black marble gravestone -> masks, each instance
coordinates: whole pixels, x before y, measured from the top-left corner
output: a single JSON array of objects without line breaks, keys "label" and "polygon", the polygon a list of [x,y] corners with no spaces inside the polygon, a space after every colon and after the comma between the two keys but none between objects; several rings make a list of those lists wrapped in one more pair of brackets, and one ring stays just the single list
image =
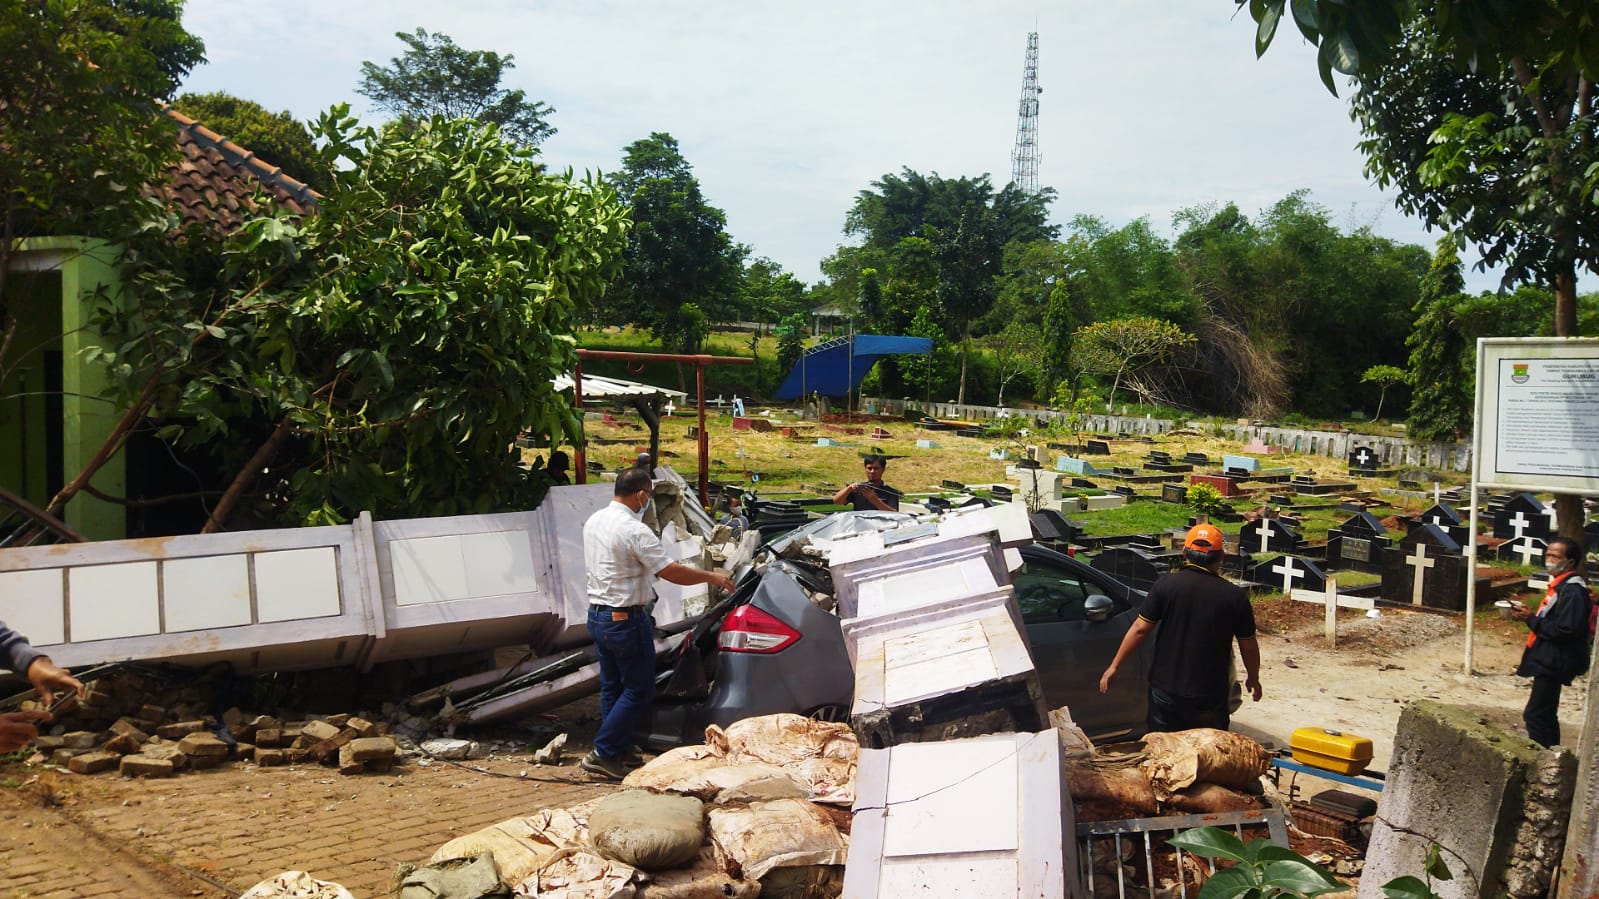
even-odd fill
[{"label": "black marble gravestone", "polygon": [[1170,503],[1185,504],[1187,492],[1186,488],[1180,483],[1169,483],[1163,483],[1161,497],[1162,501]]},{"label": "black marble gravestone", "polygon": [[1029,519],[1034,535],[1041,542],[1056,542],[1076,540],[1083,533],[1083,525],[1068,519],[1058,510],[1046,509],[1030,514]]},{"label": "black marble gravestone", "polygon": [[1108,441],[1091,439],[1086,442],[1085,455],[1111,455],[1111,450]]},{"label": "black marble gravestone", "polygon": [[1382,595],[1387,601],[1461,612],[1465,606],[1467,563],[1461,552],[1461,545],[1436,525],[1424,523],[1411,529],[1397,546],[1384,549],[1382,553]]},{"label": "black marble gravestone", "polygon": [[1497,558],[1502,561],[1525,565],[1541,565],[1544,551],[1547,545],[1546,541],[1535,537],[1525,536],[1503,542],[1497,549]]},{"label": "black marble gravestone", "polygon": [[1132,586],[1146,591],[1166,569],[1165,562],[1155,559],[1155,553],[1143,548],[1132,546],[1118,546],[1105,549],[1092,560],[1091,567],[1103,571]]},{"label": "black marble gravestone", "polygon": [[1352,473],[1359,471],[1376,471],[1379,467],[1379,455],[1372,447],[1352,447],[1348,455],[1348,466]]},{"label": "black marble gravestone", "polygon": [[1300,547],[1302,540],[1299,533],[1278,518],[1261,518],[1244,524],[1240,532],[1239,547],[1242,552],[1253,554],[1261,554],[1273,552],[1284,553],[1293,553]]},{"label": "black marble gravestone", "polygon": [[1295,589],[1322,591],[1326,590],[1326,576],[1320,567],[1310,560],[1295,555],[1284,555],[1256,563],[1249,571],[1250,580],[1286,594]]},{"label": "black marble gravestone", "polygon": [[1336,569],[1351,569],[1373,573],[1381,572],[1381,551],[1390,544],[1389,530],[1370,512],[1361,511],[1328,532],[1326,558],[1328,567]]},{"label": "black marble gravestone", "polygon": [[1530,537],[1545,541],[1556,535],[1554,506],[1546,506],[1530,493],[1520,493],[1509,498],[1493,516],[1493,536],[1506,539]]}]

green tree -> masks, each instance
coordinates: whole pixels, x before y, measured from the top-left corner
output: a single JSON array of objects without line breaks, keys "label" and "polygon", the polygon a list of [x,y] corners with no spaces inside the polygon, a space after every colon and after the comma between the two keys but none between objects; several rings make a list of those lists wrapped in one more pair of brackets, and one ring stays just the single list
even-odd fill
[{"label": "green tree", "polygon": [[1367,369],[1362,375],[1361,379],[1362,383],[1375,383],[1380,387],[1379,402],[1373,420],[1380,420],[1382,408],[1385,400],[1387,390],[1394,385],[1409,383],[1409,376],[1406,370],[1390,365],[1376,365]]},{"label": "green tree", "polygon": [[626,147],[622,167],[612,180],[622,201],[630,210],[634,226],[628,236],[624,267],[602,319],[611,324],[634,323],[645,327],[667,347],[683,347],[682,335],[691,331],[684,304],[692,304],[708,321],[727,321],[735,310],[747,251],[727,234],[725,213],[708,202],[673,136],[657,132]]},{"label": "green tree", "polygon": [[1036,380],[1043,371],[1045,342],[1042,331],[1038,326],[1019,321],[1013,321],[1002,330],[983,339],[983,344],[995,357],[999,379],[997,405],[1004,406],[1004,392],[1011,381],[1019,377]]},{"label": "green tree", "polygon": [[778,368],[783,378],[793,368],[803,354],[807,328],[806,317],[802,314],[791,314],[783,319],[778,328],[779,337],[778,356]]},{"label": "green tree", "polygon": [[738,316],[745,320],[777,323],[794,313],[806,314],[811,307],[811,299],[806,285],[793,275],[783,270],[780,265],[765,257],[758,257],[746,263],[736,305]]},{"label": "green tree", "polygon": [[0,58],[5,60],[5,76],[0,78],[0,373],[5,370],[17,323],[9,305],[6,277],[20,240],[37,235],[87,235],[115,240],[137,229],[154,211],[138,188],[154,183],[177,152],[172,130],[159,105],[203,56],[203,44],[180,26],[181,2],[158,0],[130,3],[113,0],[0,0]]},{"label": "green tree", "polygon": [[316,149],[309,130],[287,111],[273,113],[260,104],[222,92],[200,94],[184,93],[173,102],[174,108],[254,154],[260,159],[283,170],[289,176],[316,187],[325,183],[328,172],[326,164]]},{"label": "green tree", "polygon": [[524,90],[503,88],[502,81],[514,65],[514,55],[458,47],[449,36],[419,28],[412,34],[397,31],[396,36],[408,48],[384,67],[364,61],[358,92],[408,126],[430,117],[463,118],[498,125],[511,139],[528,146],[536,146],[557,132],[549,120],[556,110],[541,101],[529,100]]},{"label": "green tree", "polygon": [[1422,440],[1455,440],[1470,429],[1474,391],[1468,381],[1467,368],[1470,349],[1454,318],[1454,308],[1464,298],[1462,268],[1454,241],[1446,236],[1440,240],[1429,270],[1422,281],[1416,306],[1416,323],[1406,342],[1409,347],[1409,381],[1413,385],[1407,428],[1410,437]]},{"label": "green tree", "polygon": [[526,509],[539,502],[547,482],[518,468],[513,439],[523,430],[554,443],[577,440],[580,426],[567,398],[554,392],[552,379],[575,363],[570,331],[580,312],[600,295],[619,264],[626,230],[623,210],[608,187],[547,174],[530,149],[471,121],[434,119],[411,129],[362,129],[341,107],[321,118],[316,129],[338,165],[318,213],[300,224],[286,217],[257,218],[218,246],[171,240],[159,232],[131,247],[127,307],[107,310],[102,328],[115,339],[105,353],[110,370],[123,373],[122,400],[130,410],[142,405],[166,424],[163,437],[225,455],[233,476],[206,529],[221,528],[236,517],[311,524],[345,520],[364,509],[385,518]]},{"label": "green tree", "polygon": [[1148,376],[1151,370],[1173,360],[1178,353],[1193,346],[1196,338],[1172,323],[1148,317],[1134,317],[1095,323],[1078,329],[1073,338],[1074,361],[1083,372],[1112,378],[1106,407],[1114,407],[1117,389],[1125,382],[1144,402],[1156,399],[1153,383]]}]

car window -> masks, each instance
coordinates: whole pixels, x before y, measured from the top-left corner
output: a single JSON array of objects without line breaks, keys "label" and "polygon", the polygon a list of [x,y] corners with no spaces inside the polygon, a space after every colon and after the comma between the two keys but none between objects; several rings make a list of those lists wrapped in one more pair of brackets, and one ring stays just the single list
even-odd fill
[{"label": "car window", "polygon": [[1045,563],[1028,561],[1011,577],[1024,622],[1079,621],[1085,618],[1084,604],[1088,595],[1101,591],[1065,570]]}]

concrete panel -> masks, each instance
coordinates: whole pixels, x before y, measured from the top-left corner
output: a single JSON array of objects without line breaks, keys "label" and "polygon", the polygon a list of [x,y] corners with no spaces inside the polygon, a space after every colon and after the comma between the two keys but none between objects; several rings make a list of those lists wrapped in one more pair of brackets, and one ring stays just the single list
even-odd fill
[{"label": "concrete panel", "polygon": [[242,553],[221,556],[166,560],[162,562],[162,599],[166,632],[180,632],[246,625],[252,622],[248,557]]},{"label": "concrete panel", "polygon": [[57,644],[65,641],[65,582],[62,571],[55,569],[12,572],[0,572],[0,621],[6,622],[9,627],[28,638],[31,644],[38,646]]},{"label": "concrete panel", "polygon": [[537,592],[539,588],[535,575],[531,547],[527,533],[522,531],[498,531],[486,533],[462,535],[460,539],[463,560],[467,573],[468,596],[484,597]]},{"label": "concrete panel", "polygon": [[342,611],[336,550],[331,547],[311,548],[257,553],[253,556],[257,589],[258,621],[273,622],[336,616]]},{"label": "concrete panel", "polygon": [[392,540],[388,545],[396,605],[404,606],[447,601],[468,596],[467,575],[463,559],[460,534]]},{"label": "concrete panel", "polygon": [[1523,811],[1528,772],[1536,765],[1542,748],[1528,740],[1483,723],[1480,713],[1462,707],[1420,701],[1409,704],[1401,714],[1391,761],[1358,892],[1360,899],[1380,899],[1384,883],[1403,875],[1420,876],[1431,844],[1435,842],[1450,849],[1445,858],[1454,879],[1431,883],[1440,899],[1468,899],[1482,895],[1509,895],[1501,886],[1515,845]]},{"label": "concrete panel", "polygon": [[157,563],[150,561],[73,568],[68,573],[70,637],[75,642],[150,635],[161,633]]}]

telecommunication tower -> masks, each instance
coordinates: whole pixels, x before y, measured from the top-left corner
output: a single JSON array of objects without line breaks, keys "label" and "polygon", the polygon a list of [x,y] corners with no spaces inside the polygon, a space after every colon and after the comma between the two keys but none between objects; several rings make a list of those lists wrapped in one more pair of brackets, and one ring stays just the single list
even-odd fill
[{"label": "telecommunication tower", "polygon": [[1013,172],[1012,180],[1021,190],[1034,195],[1040,190],[1038,169],[1039,165],[1038,138],[1037,131],[1040,87],[1038,80],[1038,34],[1034,32],[1028,34],[1015,147],[1012,154]]}]

